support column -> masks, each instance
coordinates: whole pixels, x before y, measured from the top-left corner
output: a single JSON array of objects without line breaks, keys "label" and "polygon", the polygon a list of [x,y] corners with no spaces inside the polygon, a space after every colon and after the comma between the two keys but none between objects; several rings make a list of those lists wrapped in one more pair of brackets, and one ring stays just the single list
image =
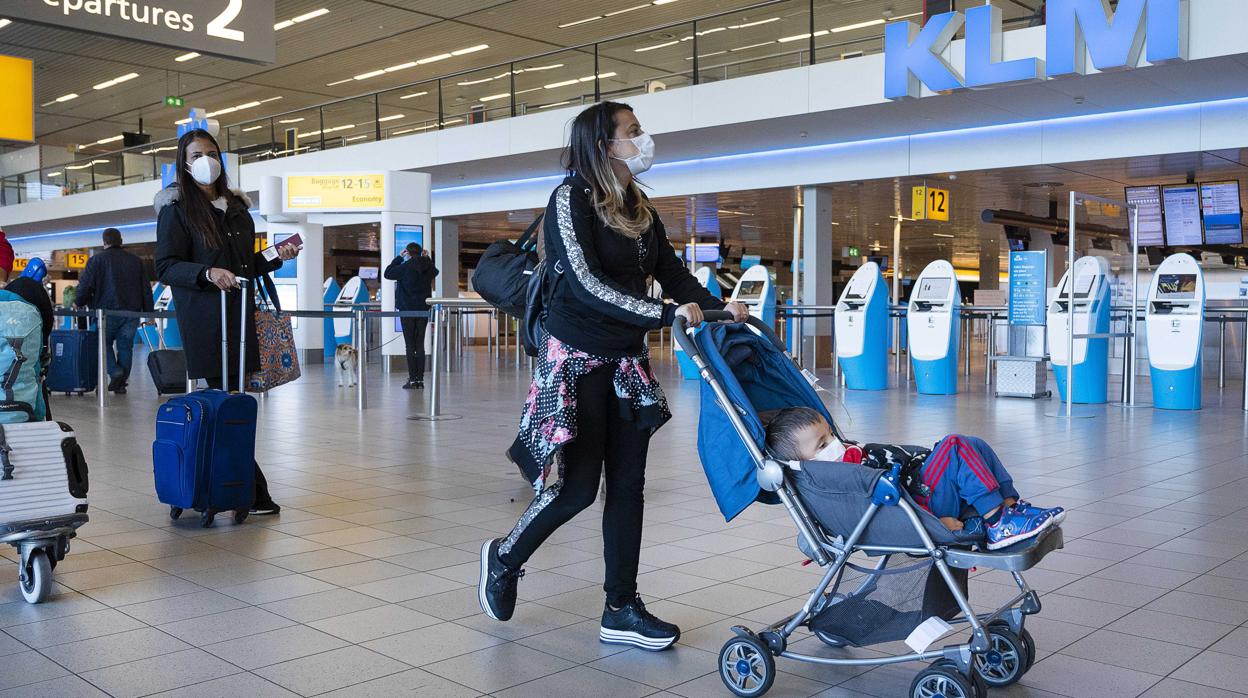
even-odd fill
[{"label": "support column", "polygon": [[1000,286],[1000,233],[993,231],[981,230],[979,242],[979,288],[983,290],[998,290]]},{"label": "support column", "polygon": [[[802,194],[802,292],[801,299],[803,304],[829,306],[834,305],[832,265],[834,254],[832,227],[832,195],[830,189],[819,187],[804,187]],[[832,321],[829,317],[804,322],[803,351],[808,368],[816,368],[830,361]]]},{"label": "support column", "polygon": [[434,230],[433,251],[435,264],[439,271],[434,288],[435,297],[459,297],[459,233],[457,220],[452,218],[440,218],[434,220]]}]

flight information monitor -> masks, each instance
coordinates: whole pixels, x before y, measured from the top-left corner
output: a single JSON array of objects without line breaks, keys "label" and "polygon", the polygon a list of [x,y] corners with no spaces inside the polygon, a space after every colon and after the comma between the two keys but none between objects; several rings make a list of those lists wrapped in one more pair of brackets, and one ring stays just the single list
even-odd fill
[{"label": "flight information monitor", "polygon": [[1127,203],[1136,205],[1138,213],[1137,242],[1140,247],[1164,245],[1163,227],[1163,217],[1161,187],[1155,185],[1126,187],[1125,194]]},{"label": "flight information monitor", "polygon": [[945,301],[948,297],[950,286],[952,280],[947,277],[934,277],[923,279],[917,291],[916,301],[929,302]]},{"label": "flight information monitor", "polygon": [[1195,184],[1182,184],[1163,187],[1163,210],[1165,226],[1165,241],[1168,246],[1195,246],[1203,244],[1199,186]]},{"label": "flight information monitor", "polygon": [[1239,181],[1203,182],[1200,187],[1205,236],[1205,243],[1211,245],[1219,244],[1238,245],[1243,243],[1242,212],[1240,202]]},{"label": "flight information monitor", "polygon": [[1197,276],[1193,274],[1162,274],[1158,280],[1157,293],[1158,297],[1167,300],[1185,300],[1194,299],[1197,283]]}]

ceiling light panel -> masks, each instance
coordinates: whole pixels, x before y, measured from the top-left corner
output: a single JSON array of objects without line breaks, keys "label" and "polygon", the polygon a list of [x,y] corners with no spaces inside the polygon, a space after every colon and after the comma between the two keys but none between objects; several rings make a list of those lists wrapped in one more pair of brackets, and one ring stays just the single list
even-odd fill
[{"label": "ceiling light panel", "polygon": [[190,52],[181,55],[175,58],[175,62],[179,62],[180,63],[189,61],[194,59],[200,57],[201,54],[194,52]]},{"label": "ceiling light panel", "polygon": [[310,12],[305,13],[289,19],[278,22],[274,25],[274,30],[279,31],[288,28],[297,24],[329,14],[329,10],[325,8],[321,8]]},{"label": "ceiling light panel", "polygon": [[103,90],[139,77],[138,73],[131,72],[113,79],[92,86],[94,90]]}]

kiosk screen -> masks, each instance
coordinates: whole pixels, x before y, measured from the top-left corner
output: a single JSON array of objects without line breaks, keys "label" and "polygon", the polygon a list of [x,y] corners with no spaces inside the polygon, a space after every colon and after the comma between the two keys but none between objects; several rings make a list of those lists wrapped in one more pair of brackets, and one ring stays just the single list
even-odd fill
[{"label": "kiosk screen", "polygon": [[[1076,278],[1074,293],[1076,300],[1086,299],[1090,296],[1095,280],[1095,275],[1089,274],[1085,274]],[[1064,281],[1060,290],[1057,295],[1057,299],[1060,301],[1067,299],[1070,292],[1070,279],[1068,275]]]},{"label": "kiosk screen", "polygon": [[928,302],[935,302],[947,300],[952,280],[947,277],[934,277],[921,280],[916,298],[917,301]]},{"label": "kiosk screen", "polygon": [[1157,286],[1159,297],[1163,297],[1167,300],[1175,300],[1194,299],[1197,282],[1196,274],[1161,274]]},{"label": "kiosk screen", "polygon": [[761,299],[765,289],[765,281],[743,281],[740,284],[735,295],[736,300],[743,301],[752,301]]},{"label": "kiosk screen", "polygon": [[871,279],[866,276],[856,276],[851,279],[844,296],[846,300],[861,300],[865,298],[871,283]]}]

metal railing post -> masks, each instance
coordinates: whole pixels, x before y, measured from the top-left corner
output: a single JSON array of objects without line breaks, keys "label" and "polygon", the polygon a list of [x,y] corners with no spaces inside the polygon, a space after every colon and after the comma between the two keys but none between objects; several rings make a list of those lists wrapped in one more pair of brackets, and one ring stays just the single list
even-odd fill
[{"label": "metal railing post", "polygon": [[102,408],[107,405],[107,397],[108,389],[106,322],[105,309],[96,309],[97,327],[97,394],[98,406]]},{"label": "metal railing post", "polygon": [[437,418],[440,413],[441,378],[442,364],[441,358],[443,349],[441,340],[444,333],[445,313],[440,306],[435,306],[431,311],[433,315],[433,353],[431,371],[431,387],[430,416]]},{"label": "metal railing post", "polygon": [[1248,315],[1245,315],[1245,330],[1243,346],[1244,352],[1242,370],[1242,401],[1241,406],[1244,411],[1248,411]]},{"label": "metal railing post", "polygon": [[367,408],[367,393],[366,382],[367,372],[366,368],[368,360],[367,353],[367,321],[364,308],[358,308],[354,312],[357,358],[357,409],[362,412]]},{"label": "metal railing post", "polygon": [[1223,315],[1219,317],[1219,350],[1218,373],[1218,385],[1220,390],[1225,387],[1225,362],[1226,340],[1226,316]]}]

